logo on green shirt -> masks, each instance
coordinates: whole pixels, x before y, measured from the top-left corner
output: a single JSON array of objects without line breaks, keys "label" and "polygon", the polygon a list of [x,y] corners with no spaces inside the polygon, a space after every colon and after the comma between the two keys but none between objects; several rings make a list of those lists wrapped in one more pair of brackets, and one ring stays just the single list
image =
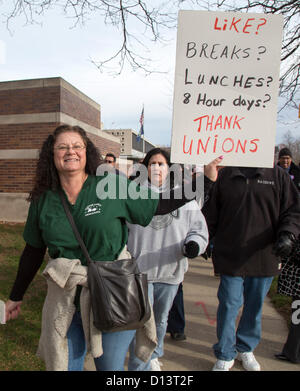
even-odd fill
[{"label": "logo on green shirt", "polygon": [[86,207],[84,213],[85,216],[88,216],[101,213],[101,204],[97,203],[95,204],[91,204]]}]

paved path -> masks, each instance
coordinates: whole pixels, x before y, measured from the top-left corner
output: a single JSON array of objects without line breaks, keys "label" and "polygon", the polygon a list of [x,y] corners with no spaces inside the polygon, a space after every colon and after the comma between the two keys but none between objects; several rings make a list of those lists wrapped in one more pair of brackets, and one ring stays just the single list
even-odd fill
[{"label": "paved path", "polygon": [[[178,342],[172,340],[168,333],[165,338],[165,352],[164,357],[159,360],[163,363],[162,371],[210,371],[215,361],[212,349],[212,345],[216,342],[216,312],[218,303],[217,298],[217,291],[219,279],[214,276],[213,270],[211,262],[200,257],[190,261],[189,269],[185,276],[184,287],[184,295],[186,322],[186,330],[187,340]],[[267,296],[263,309],[262,324],[262,339],[255,351],[256,358],[260,363],[263,371],[300,371],[300,364],[293,364],[281,361],[274,358],[274,353],[280,352],[285,341],[288,331],[285,320],[277,312]],[[89,358],[87,358],[85,369],[89,371],[94,369],[93,361]],[[241,365],[237,360],[232,370],[235,371],[244,371]]]}]

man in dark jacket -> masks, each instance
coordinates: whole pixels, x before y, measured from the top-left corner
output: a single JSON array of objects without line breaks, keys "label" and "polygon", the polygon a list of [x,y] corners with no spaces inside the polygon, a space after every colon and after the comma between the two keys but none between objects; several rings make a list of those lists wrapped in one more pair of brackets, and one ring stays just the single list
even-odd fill
[{"label": "man in dark jacket", "polygon": [[[222,169],[211,193],[210,197],[202,210],[207,220],[210,236],[214,241],[213,260],[215,271],[220,274],[220,284],[218,292],[219,303],[217,317],[217,335],[218,341],[214,346],[214,352],[217,358],[213,370],[229,370],[234,364],[234,358],[241,360],[245,370],[260,370],[260,366],[254,356],[253,351],[261,339],[261,317],[263,302],[272,282],[273,276],[279,274],[281,268],[280,257],[290,253],[294,241],[300,231],[300,204],[297,190],[289,177],[279,166],[274,168],[259,168],[227,167]],[[237,331],[235,325],[239,309],[243,304],[243,310]]]},{"label": "man in dark jacket", "polygon": [[296,165],[292,160],[292,155],[291,151],[287,148],[282,148],[279,153],[278,160],[278,165],[282,167],[290,176],[292,180],[300,192],[300,168],[296,166]]},{"label": "man in dark jacket", "polygon": [[[289,328],[289,332],[281,353],[275,354],[275,357],[279,359],[296,363],[300,363],[300,323],[294,321],[294,313],[295,315],[299,307],[295,303],[300,303],[300,288],[298,278],[293,278],[297,273],[300,274],[300,237],[299,235],[297,241],[290,256],[282,260],[283,268],[278,280],[278,289],[279,293],[284,294],[293,298],[291,312],[291,320]],[[279,159],[278,164],[287,172],[298,189],[300,198],[300,169],[292,162],[292,154],[288,148],[282,148],[279,153]]]},{"label": "man in dark jacket", "polygon": [[117,175],[121,175],[126,176],[123,172],[116,168],[116,162],[117,158],[116,157],[113,153],[107,153],[105,157],[104,162],[105,164],[109,165],[110,171],[111,171]]}]

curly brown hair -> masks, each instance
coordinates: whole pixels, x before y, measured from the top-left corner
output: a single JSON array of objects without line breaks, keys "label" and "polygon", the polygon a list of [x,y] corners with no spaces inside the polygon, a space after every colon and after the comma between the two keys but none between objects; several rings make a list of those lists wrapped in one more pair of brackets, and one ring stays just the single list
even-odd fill
[{"label": "curly brown hair", "polygon": [[37,165],[33,189],[29,194],[28,201],[33,201],[38,200],[41,195],[48,190],[56,191],[60,186],[60,180],[54,162],[53,148],[57,138],[61,134],[65,132],[77,132],[82,138],[86,147],[86,162],[85,173],[95,176],[97,168],[103,161],[99,150],[88,137],[84,129],[78,126],[62,125],[56,128],[53,133],[47,137],[43,144],[39,155],[39,159]]}]

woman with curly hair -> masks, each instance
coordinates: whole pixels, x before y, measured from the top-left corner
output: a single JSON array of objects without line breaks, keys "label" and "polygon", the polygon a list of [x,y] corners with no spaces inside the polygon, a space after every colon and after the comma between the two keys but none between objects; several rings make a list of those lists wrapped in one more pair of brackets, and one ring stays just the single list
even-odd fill
[{"label": "woman with curly hair", "polygon": [[[85,131],[81,127],[77,126],[62,125],[56,128],[52,135],[49,135],[45,142],[43,143],[40,154],[37,166],[34,187],[29,196],[29,201],[37,200],[45,191],[49,190],[56,191],[60,186],[60,181],[59,174],[55,166],[55,162],[53,158],[53,146],[60,135],[67,132],[72,132],[76,133],[81,137],[83,144],[85,148],[76,150],[74,151],[86,151],[86,163],[84,171],[89,175],[96,175],[96,171],[98,167],[103,161],[99,151],[87,136]],[[64,148],[60,149],[60,151],[65,152]]]},{"label": "woman with curly hair", "polygon": [[[124,177],[113,175],[111,179],[115,182],[116,192],[111,196],[106,194],[102,197],[107,181],[108,174],[95,172],[101,162],[101,154],[87,136],[84,130],[77,126],[62,125],[49,135],[42,146],[37,166],[34,185],[29,197],[30,206],[23,236],[26,244],[20,259],[16,278],[6,305],[6,320],[15,319],[19,315],[24,294],[42,264],[46,249],[48,250],[49,260],[43,273],[47,279],[48,289],[43,309],[42,320],[42,330],[37,354],[46,362],[46,370],[82,370],[87,349],[92,352],[97,370],[123,370],[127,350],[136,330],[98,334],[93,325],[89,323],[89,313],[87,302],[83,299],[86,285],[86,260],[72,230],[61,201],[59,192],[65,197],[72,215],[91,258],[95,261],[112,261],[130,256],[126,249],[128,230],[126,222],[145,226],[149,224],[155,214],[168,213],[189,201],[184,199],[163,200],[152,194],[150,190],[139,189],[140,197],[134,199],[130,197],[120,197],[121,189],[137,186]],[[218,159],[209,167],[210,175],[215,176]]]},{"label": "woman with curly hair", "polygon": [[[43,144],[37,166],[34,186],[28,198],[31,202],[23,235],[26,245],[21,257],[16,279],[6,306],[6,320],[15,319],[19,314],[24,294],[41,265],[47,248],[50,259],[45,270],[52,279],[48,284],[48,291],[43,310],[42,331],[37,354],[45,360],[47,370],[82,370],[87,349],[86,345],[83,313],[85,309],[81,301],[81,289],[79,280],[77,289],[72,289],[73,294],[71,305],[69,296],[68,306],[60,302],[67,294],[74,279],[81,277],[82,265],[86,265],[86,260],[72,230],[64,210],[58,191],[62,189],[76,224],[92,259],[96,261],[112,261],[120,257],[124,258],[128,233],[126,221],[138,224],[147,225],[151,220],[158,207],[158,199],[149,198],[145,199],[139,198],[135,200],[113,198],[99,199],[98,184],[107,179],[105,175],[96,176],[96,171],[101,161],[101,154],[86,135],[85,131],[77,126],[62,125],[58,127],[46,140]],[[126,352],[134,334],[134,330],[110,333],[102,333],[99,345],[94,347],[94,359],[97,370],[123,370]],[[49,290],[55,281],[55,290],[61,289],[57,303],[50,303]],[[53,324],[53,328],[49,331],[49,323]],[[52,310],[54,315],[48,319]],[[79,266],[75,261],[80,259]],[[130,182],[123,178],[126,184]]]}]

